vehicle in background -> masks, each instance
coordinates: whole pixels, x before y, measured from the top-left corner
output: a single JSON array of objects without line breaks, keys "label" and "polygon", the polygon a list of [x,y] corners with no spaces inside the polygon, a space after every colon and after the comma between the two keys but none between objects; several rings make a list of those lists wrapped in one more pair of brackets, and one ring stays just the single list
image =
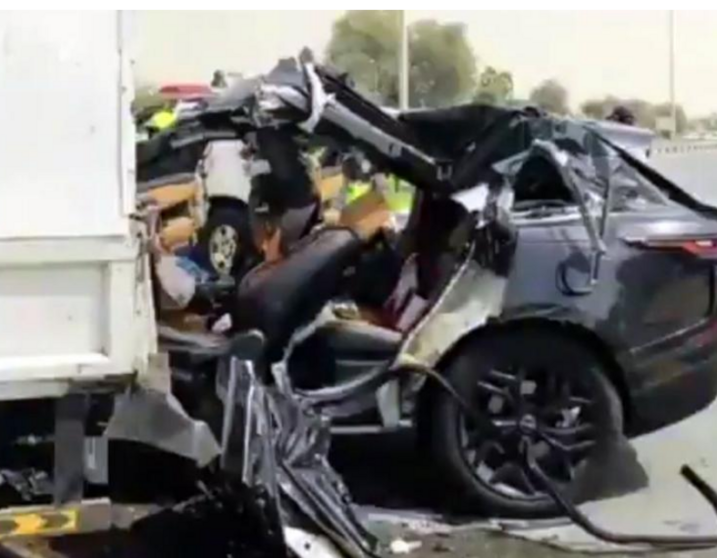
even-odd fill
[{"label": "vehicle in background", "polygon": [[[147,140],[137,142],[137,179],[139,184],[158,181],[181,182],[199,181],[203,187],[206,199],[207,215],[203,226],[198,234],[194,255],[197,261],[209,271],[220,276],[239,276],[258,261],[249,222],[248,209],[251,181],[244,152],[245,146],[242,140],[199,136],[191,130],[184,130],[181,125],[176,129],[171,128]],[[352,154],[342,154],[339,162],[333,162],[314,157],[307,157],[318,194],[327,208],[343,194],[347,180],[344,175],[352,160]],[[190,114],[195,109],[188,109],[186,114]]]},{"label": "vehicle in background", "polygon": [[[166,85],[159,90],[157,100],[135,114],[138,130],[136,150],[138,184],[166,181],[178,183],[199,181],[204,189],[207,213],[204,225],[198,234],[195,255],[199,263],[215,274],[226,276],[240,273],[253,257],[251,236],[247,215],[249,180],[241,158],[242,142],[234,140],[189,140],[174,131],[175,124],[194,111],[215,94],[215,89],[203,84]],[[158,111],[171,111],[171,121],[160,130],[150,122]]]},{"label": "vehicle in background", "polygon": [[198,261],[212,271],[222,276],[239,275],[256,261],[256,254],[249,221],[248,204],[251,182],[242,153],[244,146],[243,142],[238,140],[215,140],[207,144],[200,163],[199,170],[208,202],[208,213],[206,222],[198,235],[197,253]]}]

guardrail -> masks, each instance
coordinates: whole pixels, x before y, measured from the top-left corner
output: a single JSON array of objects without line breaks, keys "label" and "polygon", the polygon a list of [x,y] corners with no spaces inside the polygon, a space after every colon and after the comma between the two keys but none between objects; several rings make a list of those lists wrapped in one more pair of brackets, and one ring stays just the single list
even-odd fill
[{"label": "guardrail", "polygon": [[674,154],[680,154],[699,151],[713,150],[717,150],[717,140],[702,140],[696,141],[678,140],[674,141],[656,140],[652,145],[651,152],[653,155]]}]

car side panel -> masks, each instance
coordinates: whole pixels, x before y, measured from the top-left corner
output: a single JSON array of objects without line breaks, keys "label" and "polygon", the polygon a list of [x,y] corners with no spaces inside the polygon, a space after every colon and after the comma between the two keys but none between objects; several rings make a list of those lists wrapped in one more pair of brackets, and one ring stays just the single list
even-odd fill
[{"label": "car side panel", "polygon": [[[646,428],[672,421],[693,411],[712,400],[717,389],[715,358],[717,351],[717,323],[714,317],[714,264],[687,255],[646,250],[626,243],[624,238],[645,232],[645,227],[666,225],[666,218],[627,214],[614,217],[606,235],[607,253],[601,261],[598,280],[588,295],[577,295],[570,290],[590,284],[590,246],[584,229],[578,219],[522,223],[514,265],[510,278],[502,317],[504,321],[541,318],[578,325],[596,334],[610,349],[621,367],[638,415]],[[686,229],[694,227],[698,218],[688,215]]]}]

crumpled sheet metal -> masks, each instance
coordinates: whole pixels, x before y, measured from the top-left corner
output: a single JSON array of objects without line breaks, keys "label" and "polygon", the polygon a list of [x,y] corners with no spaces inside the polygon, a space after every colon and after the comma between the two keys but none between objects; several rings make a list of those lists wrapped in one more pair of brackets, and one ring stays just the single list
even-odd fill
[{"label": "crumpled sheet metal", "polygon": [[220,455],[220,447],[210,429],[206,423],[192,419],[173,395],[150,389],[137,388],[117,397],[114,412],[104,434],[107,439],[130,441],[148,445],[170,453],[182,456],[194,461],[201,467],[206,466]]},{"label": "crumpled sheet metal", "polygon": [[642,195],[648,195],[654,187],[633,165],[626,161],[620,152],[602,135],[602,131],[588,123],[549,117],[524,119],[523,124],[527,141],[515,145],[515,151],[508,157],[493,163],[492,169],[511,183],[515,180],[523,165],[531,157],[531,150],[536,142],[546,142],[553,145],[564,157],[564,163],[573,178],[583,191],[587,202],[594,205],[599,209],[604,199],[607,187],[618,188],[633,188],[643,185],[649,186],[641,190]]},{"label": "crumpled sheet metal", "polygon": [[442,297],[424,320],[419,325],[407,340],[403,352],[425,365],[431,367],[435,366],[451,347],[467,334],[486,323],[489,318],[499,316],[501,312],[508,278],[497,275],[491,270],[480,266],[474,259],[469,259],[463,265]]},{"label": "crumpled sheet metal", "polygon": [[251,407],[246,415],[254,418],[246,430],[248,454],[244,456],[244,482],[272,499],[283,527],[285,543],[289,545],[303,537],[287,536],[288,530],[302,529],[324,537],[332,544],[323,544],[325,554],[332,545],[336,548],[335,557],[346,556],[360,558],[377,555],[377,541],[365,528],[354,512],[348,491],[340,477],[328,462],[331,435],[329,421],[303,404],[294,396],[266,386],[254,376],[242,378],[243,393],[237,395],[242,404]]}]

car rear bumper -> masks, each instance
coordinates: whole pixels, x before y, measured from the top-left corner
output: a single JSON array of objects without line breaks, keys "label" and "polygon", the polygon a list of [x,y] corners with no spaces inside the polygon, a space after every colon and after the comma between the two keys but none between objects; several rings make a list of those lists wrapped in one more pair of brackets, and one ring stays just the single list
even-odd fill
[{"label": "car rear bumper", "polygon": [[679,421],[701,410],[710,404],[717,396],[717,324],[711,323],[687,334],[681,335],[667,343],[641,351],[635,356],[632,379],[638,379],[639,386],[633,385],[631,392],[632,414],[629,427],[631,433],[644,433]]}]

